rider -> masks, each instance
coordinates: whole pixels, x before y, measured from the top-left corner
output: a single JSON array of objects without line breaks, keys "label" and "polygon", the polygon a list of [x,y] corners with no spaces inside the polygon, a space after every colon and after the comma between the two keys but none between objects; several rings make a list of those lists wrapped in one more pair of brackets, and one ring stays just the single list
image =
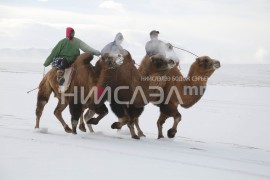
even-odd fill
[{"label": "rider", "polygon": [[162,41],[158,39],[159,31],[154,30],[150,32],[150,38],[151,40],[147,42],[145,47],[146,51],[146,54],[150,57],[156,55],[160,55],[165,58],[174,60],[175,62],[179,62],[179,60],[174,51],[173,50],[173,46],[169,43],[165,43]]},{"label": "rider", "polygon": [[52,62],[52,66],[57,68],[57,80],[59,85],[62,86],[65,81],[64,77],[63,77],[65,69],[66,68],[73,64],[76,59],[80,54],[80,49],[85,52],[89,52],[97,56],[101,55],[101,53],[97,50],[96,50],[89,46],[81,40],[75,37],[74,38],[75,33],[74,29],[70,27],[66,27],[66,38],[62,39],[58,43],[53,49],[51,53],[46,60],[43,65],[46,67],[50,65]]},{"label": "rider", "polygon": [[103,54],[108,53],[114,56],[123,55],[124,51],[123,47],[121,45],[124,39],[122,33],[120,32],[118,33],[117,33],[113,42],[111,42],[104,47],[101,51],[101,55],[105,55]]}]

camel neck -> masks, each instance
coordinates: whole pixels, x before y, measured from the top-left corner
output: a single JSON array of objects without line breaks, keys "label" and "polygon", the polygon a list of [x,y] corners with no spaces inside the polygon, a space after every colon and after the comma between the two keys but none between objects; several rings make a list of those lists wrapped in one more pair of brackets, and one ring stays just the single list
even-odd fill
[{"label": "camel neck", "polygon": [[208,75],[204,73],[202,73],[195,71],[191,68],[189,72],[187,77],[184,79],[186,79],[185,83],[186,81],[186,85],[197,86],[197,87],[200,86],[206,86],[207,84],[208,79]]},{"label": "camel neck", "polygon": [[208,78],[209,77],[204,74],[201,74],[198,72],[193,71],[193,67],[192,69],[191,67],[187,77],[182,82],[181,93],[180,91],[183,104],[180,105],[185,108],[188,108],[192,106],[199,101],[204,94],[206,87]]}]

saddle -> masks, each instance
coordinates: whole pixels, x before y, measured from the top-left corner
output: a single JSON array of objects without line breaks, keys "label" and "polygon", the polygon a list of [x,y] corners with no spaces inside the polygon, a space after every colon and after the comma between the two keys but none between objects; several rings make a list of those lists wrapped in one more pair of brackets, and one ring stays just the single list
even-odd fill
[{"label": "saddle", "polygon": [[72,76],[74,71],[74,67],[72,64],[70,67],[65,69],[64,74],[63,76],[65,80],[63,84],[64,85],[59,86],[58,91],[59,89],[59,93],[63,93],[69,88],[72,78]]}]

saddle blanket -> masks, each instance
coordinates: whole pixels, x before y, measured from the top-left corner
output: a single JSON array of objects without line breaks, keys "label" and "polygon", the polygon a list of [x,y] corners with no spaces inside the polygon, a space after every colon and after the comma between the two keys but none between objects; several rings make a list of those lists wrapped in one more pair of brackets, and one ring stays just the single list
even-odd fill
[{"label": "saddle blanket", "polygon": [[63,85],[61,86],[59,86],[59,93],[64,93],[69,87],[72,79],[72,75],[74,71],[74,68],[72,64],[71,67],[65,69],[65,72],[63,78],[64,76],[65,81]]}]

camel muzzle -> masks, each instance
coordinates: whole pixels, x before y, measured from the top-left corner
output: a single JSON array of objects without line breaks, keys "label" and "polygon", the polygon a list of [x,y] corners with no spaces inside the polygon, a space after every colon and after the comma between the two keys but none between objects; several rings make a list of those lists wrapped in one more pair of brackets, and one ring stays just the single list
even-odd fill
[{"label": "camel muzzle", "polygon": [[220,61],[214,60],[213,65],[213,67],[215,70],[220,68],[221,66]]},{"label": "camel muzzle", "polygon": [[177,63],[173,60],[171,58],[168,62],[168,65],[169,69],[173,68],[176,64]]}]

